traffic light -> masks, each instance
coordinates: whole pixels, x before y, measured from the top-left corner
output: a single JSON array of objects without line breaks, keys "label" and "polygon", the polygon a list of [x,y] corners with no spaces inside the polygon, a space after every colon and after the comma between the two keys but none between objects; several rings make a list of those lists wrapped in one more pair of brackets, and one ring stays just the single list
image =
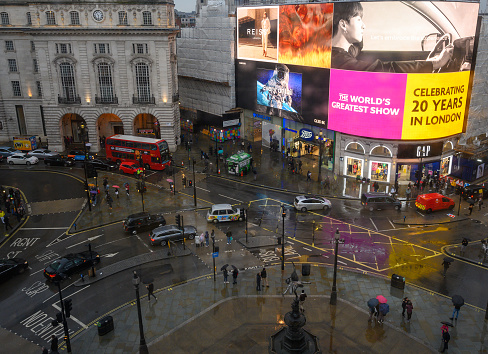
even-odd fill
[{"label": "traffic light", "polygon": [[181,217],[178,213],[175,217],[175,222],[178,228],[181,228]]},{"label": "traffic light", "polygon": [[420,180],[421,176],[420,178],[420,171],[418,168],[415,172],[415,178],[418,180]]},{"label": "traffic light", "polygon": [[86,165],[87,177],[90,178],[98,177],[98,175],[97,171],[91,162],[87,162]]},{"label": "traffic light", "polygon": [[64,304],[65,312],[66,317],[68,318],[70,317],[70,313],[72,309],[72,299],[66,299],[68,300],[64,300]]},{"label": "traffic light", "polygon": [[219,253],[219,246],[215,246],[215,251],[213,252]]},{"label": "traffic light", "polygon": [[59,326],[58,325],[60,322],[61,324],[63,320],[62,317],[62,313],[60,312],[59,311],[56,315],[56,319],[51,322],[53,327]]},{"label": "traffic light", "polygon": [[137,181],[136,184],[137,182],[136,187],[137,185],[137,191],[140,193],[144,193],[146,190],[145,182],[143,181]]}]

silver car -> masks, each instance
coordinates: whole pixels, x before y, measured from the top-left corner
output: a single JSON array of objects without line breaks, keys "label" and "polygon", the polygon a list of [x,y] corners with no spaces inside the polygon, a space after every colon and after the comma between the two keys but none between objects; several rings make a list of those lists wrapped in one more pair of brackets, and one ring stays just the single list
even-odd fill
[{"label": "silver car", "polygon": [[7,163],[11,165],[18,164],[23,164],[27,165],[36,164],[39,162],[38,158],[34,156],[30,157],[28,157],[23,154],[14,154],[12,155],[7,157]]},{"label": "silver car", "polygon": [[296,210],[300,210],[305,213],[307,210],[323,210],[328,211],[331,207],[331,202],[324,198],[316,196],[297,196],[294,201],[294,206]]},{"label": "silver car", "polygon": [[45,149],[37,149],[27,153],[27,155],[28,157],[33,156],[37,157],[37,158],[42,160],[46,158],[47,157],[52,157],[60,155],[56,152],[52,152],[51,150]]},{"label": "silver car", "polygon": [[184,233],[175,225],[167,225],[165,226],[157,227],[149,234],[150,240],[151,245],[157,245],[166,246],[169,241],[180,241],[184,239],[182,238],[194,239],[196,235],[197,231],[194,226],[184,226]]}]

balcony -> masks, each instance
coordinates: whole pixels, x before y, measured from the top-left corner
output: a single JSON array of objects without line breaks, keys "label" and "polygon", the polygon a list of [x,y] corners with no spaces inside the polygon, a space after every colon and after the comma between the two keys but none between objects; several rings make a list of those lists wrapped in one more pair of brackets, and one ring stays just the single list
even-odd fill
[{"label": "balcony", "polygon": [[70,97],[61,97],[59,94],[58,97],[58,103],[61,104],[81,104],[81,100],[80,96]]},{"label": "balcony", "polygon": [[95,97],[95,103],[98,104],[118,104],[118,98],[116,95],[107,97],[98,97],[96,94]]},{"label": "balcony", "polygon": [[150,97],[138,97],[134,95],[133,98],[133,104],[155,104],[155,98],[153,95]]}]

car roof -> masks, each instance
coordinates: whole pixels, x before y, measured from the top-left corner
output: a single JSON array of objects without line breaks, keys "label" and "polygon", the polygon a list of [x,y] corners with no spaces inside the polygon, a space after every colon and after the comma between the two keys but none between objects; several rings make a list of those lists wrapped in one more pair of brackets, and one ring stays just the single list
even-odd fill
[{"label": "car roof", "polygon": [[231,204],[216,204],[212,205],[211,209],[213,210],[218,209],[232,209],[232,208]]},{"label": "car roof", "polygon": [[369,197],[378,197],[391,196],[387,193],[379,192],[369,192],[367,193],[363,193],[364,196]]},{"label": "car roof", "polygon": [[444,198],[452,199],[448,197],[438,193],[427,193],[429,194],[424,194],[417,196],[426,199]]},{"label": "car roof", "polygon": [[144,217],[146,217],[150,215],[148,212],[141,212],[133,214],[132,214],[128,216],[128,219]]},{"label": "car roof", "polygon": [[[153,228],[153,233],[158,232],[162,232],[172,230],[181,230],[175,225],[167,225],[163,226],[160,226],[154,229]],[[185,228],[187,227],[186,225]]]}]

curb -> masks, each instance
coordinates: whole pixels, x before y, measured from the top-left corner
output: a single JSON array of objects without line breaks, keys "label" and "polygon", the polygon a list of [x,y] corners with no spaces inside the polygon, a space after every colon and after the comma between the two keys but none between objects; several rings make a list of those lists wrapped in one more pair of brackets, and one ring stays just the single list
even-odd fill
[{"label": "curb", "polygon": [[482,262],[475,261],[471,259],[460,256],[450,251],[450,248],[452,248],[455,246],[446,246],[443,249],[447,255],[448,255],[456,259],[459,259],[469,263],[483,267],[488,269],[488,265],[487,265]]},{"label": "curb", "polygon": [[460,219],[448,221],[431,222],[415,223],[411,223],[400,221],[398,221],[392,220],[393,223],[397,225],[405,225],[422,226],[426,226],[442,224],[446,224],[459,222],[468,220],[472,220],[474,219],[466,218],[460,218]]}]

